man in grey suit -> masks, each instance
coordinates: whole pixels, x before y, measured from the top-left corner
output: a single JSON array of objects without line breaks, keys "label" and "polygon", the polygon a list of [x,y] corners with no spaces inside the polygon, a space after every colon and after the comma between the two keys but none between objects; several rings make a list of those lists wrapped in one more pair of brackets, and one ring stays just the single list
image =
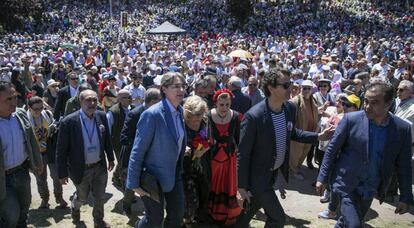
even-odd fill
[{"label": "man in grey suit", "polygon": [[[143,112],[138,123],[135,139],[129,162],[127,182],[126,184],[127,188],[132,189],[141,196],[145,206],[146,213],[145,217],[136,224],[136,227],[167,227],[180,228],[183,220],[184,210],[184,193],[182,176],[183,170],[183,158],[186,142],[185,128],[182,115],[183,111],[180,105],[184,97],[186,86],[184,77],[178,73],[166,73],[161,80],[161,91],[162,101],[152,106]],[[161,187],[162,192],[160,202],[156,202],[142,187],[140,182],[143,171],[155,176]],[[167,215],[164,221],[164,200],[165,198]]]},{"label": "man in grey suit", "polygon": [[29,168],[40,174],[43,166],[37,142],[29,119],[25,110],[17,108],[17,98],[16,91],[9,82],[0,81],[0,175],[0,227],[26,227],[29,208],[31,201],[31,194]]}]

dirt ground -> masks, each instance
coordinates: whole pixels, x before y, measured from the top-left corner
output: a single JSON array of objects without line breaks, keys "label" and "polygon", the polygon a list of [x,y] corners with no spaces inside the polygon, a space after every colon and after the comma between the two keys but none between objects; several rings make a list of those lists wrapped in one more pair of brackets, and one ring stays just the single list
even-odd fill
[{"label": "dirt ground", "polygon": [[[335,220],[325,220],[317,218],[317,214],[321,211],[327,208],[327,204],[321,204],[317,195],[314,189],[311,185],[317,175],[317,171],[304,167],[305,180],[299,181],[290,176],[290,182],[287,187],[287,198],[280,201],[288,217],[286,227],[331,227],[335,224]],[[35,227],[57,227],[62,228],[71,227],[75,227],[72,223],[69,208],[65,209],[55,209],[56,205],[54,201],[52,185],[49,177],[49,187],[51,194],[50,205],[50,209],[37,209],[40,204],[40,200],[35,179],[32,174],[32,203],[29,213],[29,224]],[[144,208],[141,200],[137,197],[137,202],[133,206],[133,215],[129,218],[122,214],[122,193],[111,185],[112,174],[110,174],[106,191],[105,220],[110,223],[113,227],[133,227],[136,221],[144,216]],[[394,215],[395,204],[384,203],[380,206],[378,201],[374,200],[373,205],[368,213],[366,227],[395,227],[402,228],[414,227],[414,210],[412,206],[409,214],[399,215]],[[81,220],[83,221],[78,227],[93,227],[92,210],[92,200],[81,208]],[[261,210],[251,222],[251,227],[264,227],[264,222],[266,217]],[[64,186],[64,197],[69,203],[69,197],[74,191],[74,187],[71,181],[68,185]]]}]

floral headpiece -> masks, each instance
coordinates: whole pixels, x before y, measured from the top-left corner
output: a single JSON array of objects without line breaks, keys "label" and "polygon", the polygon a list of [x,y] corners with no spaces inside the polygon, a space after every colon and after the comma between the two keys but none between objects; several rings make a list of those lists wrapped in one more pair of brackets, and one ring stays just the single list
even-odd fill
[{"label": "floral headpiece", "polygon": [[231,99],[231,101],[234,97],[234,94],[228,89],[227,88],[223,89],[217,90],[213,96],[213,103],[216,104],[217,100],[218,97],[222,94],[229,94]]}]

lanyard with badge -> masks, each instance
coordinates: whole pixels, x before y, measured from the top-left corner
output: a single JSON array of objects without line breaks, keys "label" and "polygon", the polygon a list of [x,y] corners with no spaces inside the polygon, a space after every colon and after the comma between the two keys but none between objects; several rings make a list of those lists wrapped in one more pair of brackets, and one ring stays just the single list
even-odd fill
[{"label": "lanyard with badge", "polygon": [[90,135],[89,126],[87,126],[83,118],[83,116],[81,119],[83,126],[84,127],[88,137],[89,143],[87,147],[87,153],[95,153],[97,149],[97,146],[93,144],[93,137],[95,132],[95,128],[97,128],[93,125],[95,125],[95,116],[92,123],[92,128],[91,133]]}]

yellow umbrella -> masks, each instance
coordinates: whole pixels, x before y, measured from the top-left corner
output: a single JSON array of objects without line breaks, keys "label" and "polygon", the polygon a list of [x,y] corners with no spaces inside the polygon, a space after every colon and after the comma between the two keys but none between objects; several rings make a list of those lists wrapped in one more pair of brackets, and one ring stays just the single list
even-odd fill
[{"label": "yellow umbrella", "polygon": [[253,58],[253,56],[250,52],[240,49],[236,50],[235,50],[229,53],[228,56],[232,57],[247,58]]}]

